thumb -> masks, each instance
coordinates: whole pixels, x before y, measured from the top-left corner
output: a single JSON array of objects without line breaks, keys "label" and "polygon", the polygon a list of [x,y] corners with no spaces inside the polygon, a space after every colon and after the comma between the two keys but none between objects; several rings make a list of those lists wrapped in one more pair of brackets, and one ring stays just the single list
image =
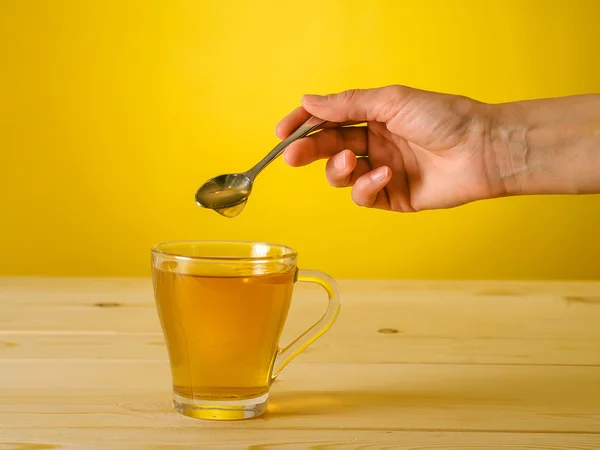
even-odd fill
[{"label": "thumb", "polygon": [[302,105],[308,112],[324,120],[341,123],[346,122],[355,122],[374,121],[385,122],[393,118],[408,102],[412,89],[405,86],[396,85],[370,89],[355,89],[327,95],[304,95],[302,99]]}]

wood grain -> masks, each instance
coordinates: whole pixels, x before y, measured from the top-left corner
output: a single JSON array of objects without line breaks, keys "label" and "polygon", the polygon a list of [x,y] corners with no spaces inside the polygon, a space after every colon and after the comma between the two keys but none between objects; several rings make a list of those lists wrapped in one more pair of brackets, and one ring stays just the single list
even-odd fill
[{"label": "wood grain", "polygon": [[[268,417],[234,426],[268,428],[302,428],[309,425],[323,429],[378,429],[397,430],[420,429],[427,430],[450,429],[489,431],[548,431],[600,433],[600,367],[566,367],[494,366],[298,363],[287,368],[273,387]],[[165,426],[215,426],[212,422],[197,422],[181,418],[173,412],[170,403],[170,382],[168,365],[158,362],[134,362],[127,363],[49,360],[8,362],[0,364],[3,388],[0,392],[0,422],[4,427],[79,426],[156,426],[157,422]],[[56,404],[60,405],[60,414],[55,413]]]},{"label": "wood grain", "polygon": [[[400,332],[389,334],[379,332],[383,327],[356,324],[352,333],[352,323],[340,320],[339,326],[307,349],[296,361],[311,362],[382,363],[497,364],[567,365],[600,365],[599,342],[593,339],[554,339],[548,338],[530,339],[504,338],[500,333],[496,336],[466,338],[417,336]],[[167,361],[167,353],[161,332],[154,333],[84,334],[0,334],[0,359],[36,359],[40,358],[98,360],[140,360]]]},{"label": "wood grain", "polygon": [[[54,279],[0,278],[0,449],[86,448],[122,449],[215,448],[277,449],[282,448],[349,449],[533,448],[600,449],[600,283],[342,281],[343,310],[334,328],[285,369],[274,385],[267,415],[257,420],[223,423],[197,421],[177,416],[170,404],[170,376],[166,353],[152,297],[150,281],[146,279]],[[325,304],[324,294],[318,289],[298,284],[283,340],[289,340],[315,321]]]},{"label": "wood grain", "polygon": [[[382,282],[355,281],[341,283],[345,308],[335,329],[344,330],[343,323],[350,324],[350,332],[358,325],[385,326],[413,336],[492,337],[501,334],[505,338],[537,338],[600,339],[600,327],[593,327],[600,315],[600,297],[596,283],[571,283],[550,285],[539,283],[539,292],[535,292],[534,285],[523,283],[491,283],[475,282],[471,285],[460,283],[423,284],[403,282]],[[3,306],[0,328],[4,333],[11,331],[40,332],[73,332],[88,333],[93,331],[137,333],[160,333],[159,324],[154,307],[149,279],[130,281],[135,287],[124,288],[115,281],[108,281],[102,290],[97,279],[90,283],[92,287],[75,289],[83,280],[77,280],[62,292],[57,287],[57,281],[47,281],[48,291],[43,291],[44,280],[33,280],[29,289],[24,280],[0,279],[0,302]],[[297,284],[293,306],[300,316],[289,322],[288,326],[300,328],[313,322],[324,305],[324,295],[318,288],[303,284]],[[30,307],[36,307],[36,315],[29,315]],[[376,282],[376,292],[371,288]],[[114,291],[109,289],[116,284]]]},{"label": "wood grain", "polygon": [[598,436],[581,434],[534,433],[470,433],[447,431],[425,432],[341,430],[328,430],[326,434],[319,430],[265,430],[255,429],[234,433],[227,433],[220,429],[190,428],[185,429],[160,427],[150,428],[120,428],[117,433],[108,433],[100,427],[80,428],[65,427],[61,429],[39,429],[24,438],[23,430],[15,429],[4,430],[0,438],[0,450],[71,450],[75,449],[112,450],[178,450],[182,449],[219,450],[364,450],[491,450],[506,449],[551,450],[598,450]]}]

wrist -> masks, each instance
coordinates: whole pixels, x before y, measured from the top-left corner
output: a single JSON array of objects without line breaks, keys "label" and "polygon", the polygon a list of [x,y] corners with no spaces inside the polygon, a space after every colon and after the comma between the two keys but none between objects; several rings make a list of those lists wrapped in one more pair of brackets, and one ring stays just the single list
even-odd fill
[{"label": "wrist", "polygon": [[538,100],[490,105],[489,160],[488,172],[490,179],[499,185],[498,190],[506,196],[536,194],[571,194],[600,192],[600,95],[567,97],[556,99]]},{"label": "wrist", "polygon": [[495,189],[505,196],[523,195],[532,189],[532,177],[531,168],[534,149],[538,145],[531,139],[535,139],[527,119],[527,110],[521,102],[489,105],[490,113],[489,154],[487,159],[489,163],[488,172],[491,182],[498,187]]}]

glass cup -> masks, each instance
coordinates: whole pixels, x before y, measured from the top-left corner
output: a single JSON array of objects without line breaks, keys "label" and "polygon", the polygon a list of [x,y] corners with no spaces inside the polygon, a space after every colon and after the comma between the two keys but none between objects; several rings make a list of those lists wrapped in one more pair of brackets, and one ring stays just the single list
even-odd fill
[{"label": "glass cup", "polygon": [[[173,384],[173,399],[175,410],[188,417],[221,420],[243,419],[259,416],[265,412],[270,387],[275,378],[288,363],[331,327],[339,312],[341,303],[339,289],[334,280],[321,272],[297,269],[297,252],[288,247],[263,243],[228,241],[180,241],[158,244],[152,250],[152,274],[156,305],[168,350]],[[287,317],[295,281],[315,283],[324,287],[329,296],[328,308],[320,320],[287,346],[279,348],[279,339]]]}]

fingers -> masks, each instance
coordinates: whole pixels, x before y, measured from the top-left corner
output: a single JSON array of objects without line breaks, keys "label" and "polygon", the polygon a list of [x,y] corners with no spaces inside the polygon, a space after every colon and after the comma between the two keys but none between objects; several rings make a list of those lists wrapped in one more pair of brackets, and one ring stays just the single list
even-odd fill
[{"label": "fingers", "polygon": [[382,88],[349,90],[340,93],[323,96],[315,95],[303,95],[302,102],[305,112],[311,114],[328,121],[342,123],[349,121],[374,121],[385,122],[391,119],[406,105],[413,90],[404,86],[387,86]]},{"label": "fingers", "polygon": [[[296,129],[313,115],[307,111],[301,105],[286,116],[277,124],[275,132],[277,137],[281,139],[284,139],[292,133]],[[361,121],[348,121],[341,123],[331,122],[327,122],[319,128],[330,128],[361,123]]]},{"label": "fingers", "polygon": [[330,158],[343,150],[351,150],[355,155],[363,156],[367,154],[368,146],[368,129],[365,127],[349,127],[347,128],[332,128],[324,130],[290,144],[285,151],[284,157],[287,164],[295,167],[307,165],[317,160]]},{"label": "fingers", "polygon": [[303,123],[311,117],[311,114],[302,107],[298,107],[286,116],[277,124],[275,132],[279,139],[284,139],[288,136],[297,128]]},{"label": "fingers", "polygon": [[374,207],[382,209],[390,209],[390,203],[387,195],[384,189],[388,184],[392,177],[390,168],[384,165],[373,170],[369,162],[369,158],[358,158],[350,151],[346,150],[330,158],[326,166],[326,176],[329,184],[335,187],[344,187],[353,186],[352,193],[352,199],[357,205],[367,207]]},{"label": "fingers", "polygon": [[345,187],[354,185],[358,178],[371,170],[371,167],[368,158],[356,158],[355,154],[349,150],[345,150],[329,159],[326,165],[326,177],[329,184],[335,187]]},{"label": "fingers", "polygon": [[355,203],[360,206],[384,209],[389,209],[390,205],[388,197],[383,189],[390,181],[392,176],[390,168],[386,166],[381,166],[376,169],[366,173],[358,178],[352,189],[352,198]]},{"label": "fingers", "polygon": [[305,95],[302,99],[303,106],[298,107],[286,116],[277,124],[275,132],[280,139],[284,139],[313,115],[327,121],[321,128],[338,127],[342,125],[350,125],[370,121],[386,122],[394,117],[408,102],[411,95],[418,91],[404,86],[387,86],[382,88],[349,90],[340,93],[323,96],[313,95]]}]

